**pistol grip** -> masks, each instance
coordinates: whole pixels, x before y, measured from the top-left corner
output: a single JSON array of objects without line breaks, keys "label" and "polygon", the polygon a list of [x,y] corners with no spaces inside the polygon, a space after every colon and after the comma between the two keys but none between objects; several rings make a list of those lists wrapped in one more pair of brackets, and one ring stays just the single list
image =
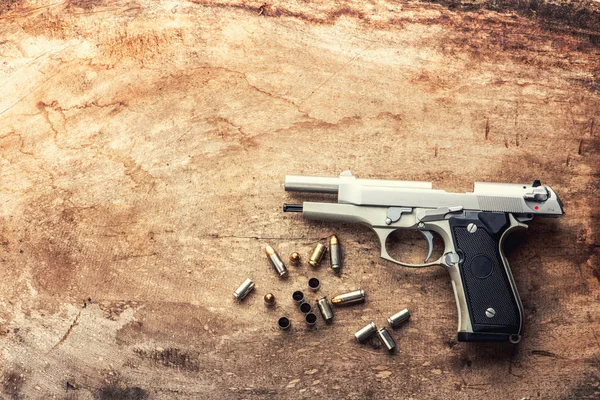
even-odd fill
[{"label": "pistol grip", "polygon": [[[523,314],[521,301],[508,263],[502,249],[506,235],[515,228],[527,227],[520,223],[509,213],[491,212],[481,212],[479,213],[470,213],[463,217],[450,218],[450,229],[455,249],[459,256],[458,273],[451,274],[455,291],[462,289],[462,297],[457,293],[457,301],[461,300],[458,305],[461,320],[467,318],[460,323],[457,341],[509,341],[516,343],[520,340],[523,328]],[[466,310],[461,310],[461,303],[466,306]],[[461,282],[454,282],[457,278]]]}]

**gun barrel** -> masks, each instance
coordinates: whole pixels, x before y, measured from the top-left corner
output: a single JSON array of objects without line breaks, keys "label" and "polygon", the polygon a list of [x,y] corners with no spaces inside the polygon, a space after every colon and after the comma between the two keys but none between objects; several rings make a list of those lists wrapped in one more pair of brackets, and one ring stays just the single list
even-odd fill
[{"label": "gun barrel", "polygon": [[338,178],[333,177],[311,176],[286,175],[284,187],[286,191],[321,193],[337,194],[341,183],[350,181],[358,185],[369,186],[421,189],[432,189],[432,182],[416,181],[392,180],[368,179],[357,179],[352,176],[342,176]]},{"label": "gun barrel", "polygon": [[284,186],[286,191],[325,193],[337,194],[339,186],[339,178],[330,177],[289,175],[285,176],[285,182]]}]

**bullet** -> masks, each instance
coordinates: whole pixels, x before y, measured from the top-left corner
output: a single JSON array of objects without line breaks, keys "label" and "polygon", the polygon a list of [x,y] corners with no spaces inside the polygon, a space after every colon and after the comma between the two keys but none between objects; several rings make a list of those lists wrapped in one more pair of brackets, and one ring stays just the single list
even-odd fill
[{"label": "bullet", "polygon": [[317,291],[320,287],[320,282],[318,278],[313,277],[308,280],[308,286],[311,291]]},{"label": "bullet", "polygon": [[294,293],[293,291],[292,297],[295,303],[300,304],[304,302],[304,295],[302,291],[295,291]]},{"label": "bullet", "polygon": [[264,297],[264,302],[266,306],[271,306],[275,304],[275,296],[271,293],[266,293]]},{"label": "bullet", "polygon": [[309,303],[305,302],[301,304],[300,305],[300,311],[305,314],[311,313],[312,307]]},{"label": "bullet", "polygon": [[299,253],[297,252],[292,252],[289,257],[290,261],[293,265],[297,265],[300,263],[301,259],[301,257]]},{"label": "bullet", "polygon": [[363,289],[359,289],[354,291],[337,295],[333,299],[332,297],[331,303],[336,306],[348,305],[357,303],[361,303],[365,301],[365,293]]},{"label": "bullet", "polygon": [[267,245],[265,248],[265,252],[270,262],[280,277],[286,277],[288,273],[284,263],[276,252],[271,246]]},{"label": "bullet", "polygon": [[327,324],[331,323],[334,317],[332,309],[326,297],[321,298],[317,300],[317,305],[322,316],[324,320]]},{"label": "bullet", "polygon": [[341,252],[341,248],[338,239],[336,235],[332,235],[329,239],[329,251],[331,268],[335,271],[339,271],[341,267],[342,263]]},{"label": "bullet", "polygon": [[389,333],[386,328],[382,328],[377,331],[377,333],[379,338],[382,343],[387,349],[389,352],[393,351],[396,346],[395,342]]},{"label": "bullet", "polygon": [[355,338],[358,343],[363,343],[374,334],[377,332],[377,328],[375,324],[372,322],[367,325],[358,331],[354,334]]},{"label": "bullet", "polygon": [[233,294],[234,298],[238,300],[239,301],[243,300],[254,288],[255,286],[254,282],[250,279],[246,279],[234,292]]},{"label": "bullet", "polygon": [[390,326],[390,327],[395,328],[399,327],[402,323],[406,321],[410,318],[410,314],[407,308],[402,310],[389,317],[387,320]]},{"label": "bullet", "polygon": [[317,318],[317,316],[313,313],[307,313],[305,316],[305,320],[306,324],[308,327],[312,327],[315,325]]},{"label": "bullet", "polygon": [[287,330],[290,328],[291,324],[290,320],[286,317],[281,317],[278,321],[278,326],[280,330]]},{"label": "bullet", "polygon": [[309,260],[309,264],[314,267],[317,267],[320,263],[323,257],[327,250],[327,247],[321,243],[317,243],[311,255]]}]

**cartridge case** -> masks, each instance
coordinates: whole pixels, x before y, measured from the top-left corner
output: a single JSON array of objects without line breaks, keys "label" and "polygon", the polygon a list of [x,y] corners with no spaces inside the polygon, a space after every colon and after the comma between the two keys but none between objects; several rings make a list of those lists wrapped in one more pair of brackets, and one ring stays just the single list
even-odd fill
[{"label": "cartridge case", "polygon": [[317,267],[320,263],[327,250],[326,246],[320,243],[317,243],[311,255],[309,260],[309,264],[313,267]]},{"label": "cartridge case", "polygon": [[316,323],[317,317],[314,313],[307,313],[305,316],[305,321],[307,326],[312,328]]},{"label": "cartridge case", "polygon": [[312,311],[312,307],[309,303],[305,302],[301,304],[300,304],[299,308],[302,313],[307,314],[311,312]]},{"label": "cartridge case", "polygon": [[318,278],[313,277],[308,280],[308,284],[309,290],[313,291],[317,291],[320,287],[320,282]]},{"label": "cartridge case", "polygon": [[332,322],[334,317],[332,308],[331,307],[326,297],[321,298],[317,300],[317,305],[320,312],[324,321],[328,324]]},{"label": "cartridge case", "polygon": [[394,350],[396,346],[395,342],[386,328],[382,328],[377,331],[377,333],[378,337],[382,343],[386,348],[390,352]]},{"label": "cartridge case", "polygon": [[363,343],[374,334],[377,332],[377,328],[375,324],[372,322],[362,328],[354,334],[355,338],[358,343]]},{"label": "cartridge case", "polygon": [[335,271],[339,271],[342,265],[341,248],[338,239],[336,235],[332,235],[329,239],[329,248],[330,262],[331,268]]},{"label": "cartridge case", "polygon": [[331,303],[336,306],[351,305],[349,304],[363,303],[365,300],[365,293],[363,289],[359,289],[350,292],[337,295],[331,299]]},{"label": "cartridge case", "polygon": [[285,265],[279,256],[276,252],[271,246],[267,245],[265,248],[265,252],[271,264],[280,277],[286,277],[288,273],[287,269]]},{"label": "cartridge case", "polygon": [[280,330],[288,330],[291,326],[291,322],[286,316],[279,318],[278,322],[278,326]]},{"label": "cartridge case", "polygon": [[399,326],[410,318],[410,314],[408,309],[404,309],[389,317],[387,320],[390,326],[390,327],[395,328],[399,327]]},{"label": "cartridge case", "polygon": [[255,286],[254,282],[250,279],[246,279],[234,292],[233,295],[236,300],[240,301],[244,299],[254,288]]},{"label": "cartridge case", "polygon": [[300,304],[304,302],[304,295],[302,291],[294,291],[292,295],[292,299],[293,299],[295,303]]}]

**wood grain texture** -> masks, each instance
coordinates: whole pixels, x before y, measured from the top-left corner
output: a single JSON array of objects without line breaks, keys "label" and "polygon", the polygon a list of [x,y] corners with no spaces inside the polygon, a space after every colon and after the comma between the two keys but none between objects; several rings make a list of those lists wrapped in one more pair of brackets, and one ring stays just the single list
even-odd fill
[{"label": "wood grain texture", "polygon": [[[50,1],[4,2],[0,8],[0,218],[0,346],[3,398],[220,398],[331,398],[500,399],[597,398],[600,394],[600,232],[599,228],[600,138],[600,56],[597,2],[376,2],[116,1]],[[565,202],[566,217],[555,220],[536,220],[526,233],[512,237],[506,249],[526,311],[526,336],[519,346],[455,343],[456,309],[447,273],[441,269],[405,270],[379,259],[376,236],[363,227],[311,222],[281,212],[281,203],[305,198],[283,192],[284,174],[335,175],[349,168],[359,177],[433,181],[435,187],[468,192],[474,181],[528,182],[538,177],[552,186]],[[313,273],[322,280],[322,295],[359,287],[367,291],[368,303],[336,312],[335,324],[307,332],[289,297]],[[340,277],[304,266],[292,268],[288,280],[278,281],[261,249],[268,242],[284,256],[295,249],[306,256],[315,242],[335,232],[343,243],[346,263]],[[394,333],[400,352],[389,357],[376,344],[357,346],[351,334],[370,320],[383,325],[386,317],[406,306],[413,312],[410,323]],[[404,259],[417,260],[425,253],[418,236],[403,235],[396,250]],[[230,293],[248,276],[256,281],[256,289],[242,304],[235,304]],[[275,328],[275,320],[286,312],[294,327],[284,335]],[[261,295],[274,292],[279,308],[265,310]]]}]

